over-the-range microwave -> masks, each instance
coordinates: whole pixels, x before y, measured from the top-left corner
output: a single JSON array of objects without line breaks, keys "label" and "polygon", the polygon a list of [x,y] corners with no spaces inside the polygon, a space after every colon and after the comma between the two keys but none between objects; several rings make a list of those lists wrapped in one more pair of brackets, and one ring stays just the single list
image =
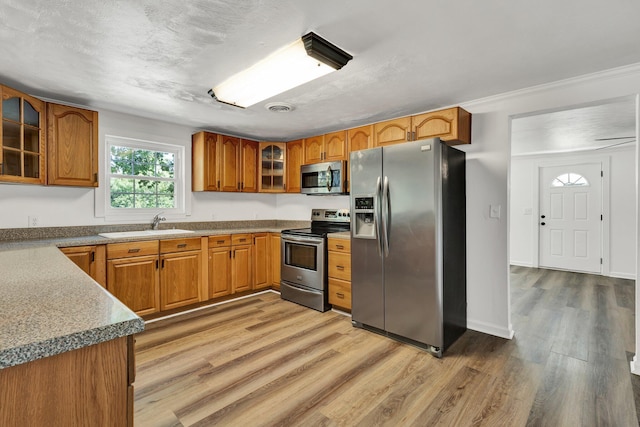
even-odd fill
[{"label": "over-the-range microwave", "polygon": [[327,194],[332,195],[343,194],[347,194],[347,177],[348,173],[346,161],[336,161],[334,162],[325,162],[301,166],[301,193],[311,195],[322,195]]}]

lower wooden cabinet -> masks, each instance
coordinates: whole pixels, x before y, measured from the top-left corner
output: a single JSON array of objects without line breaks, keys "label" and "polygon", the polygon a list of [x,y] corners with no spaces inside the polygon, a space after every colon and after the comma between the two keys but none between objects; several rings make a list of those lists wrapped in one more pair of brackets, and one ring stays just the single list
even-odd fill
[{"label": "lower wooden cabinet", "polygon": [[232,291],[231,280],[231,246],[226,247],[221,247],[209,248],[208,261],[208,295],[210,299],[230,295]]},{"label": "lower wooden cabinet", "polygon": [[140,316],[151,314],[160,311],[159,269],[158,271],[159,255],[150,255],[137,257],[114,259],[108,260],[107,285],[107,290],[133,311]]},{"label": "lower wooden cabinet", "polygon": [[281,238],[280,233],[270,233],[269,237],[270,243],[270,278],[271,286],[275,289],[280,289],[281,275]]},{"label": "lower wooden cabinet", "polygon": [[328,238],[328,271],[329,303],[339,308],[351,311],[351,260],[350,239]]},{"label": "lower wooden cabinet", "polygon": [[232,261],[231,265],[232,285],[232,293],[247,291],[253,289],[253,284],[252,269],[253,265],[252,260],[252,240],[250,234],[240,234],[236,235],[232,235]]},{"label": "lower wooden cabinet", "polygon": [[60,248],[61,251],[73,262],[86,273],[102,286],[106,288],[106,249],[105,245],[94,245],[90,246],[84,246]]},{"label": "lower wooden cabinet", "polygon": [[160,310],[167,310],[193,304],[201,301],[202,275],[201,276],[202,264],[201,239],[197,236],[196,238],[164,240],[160,242]]},{"label": "lower wooden cabinet", "polygon": [[270,287],[271,284],[269,272],[269,233],[255,233],[253,236],[254,247],[254,252],[253,256],[254,260],[253,272],[254,278],[254,289],[262,289]]}]

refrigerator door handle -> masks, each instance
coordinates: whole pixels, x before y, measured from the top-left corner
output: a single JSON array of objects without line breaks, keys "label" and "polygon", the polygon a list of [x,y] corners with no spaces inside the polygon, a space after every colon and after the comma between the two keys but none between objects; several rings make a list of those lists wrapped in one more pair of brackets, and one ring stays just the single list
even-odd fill
[{"label": "refrigerator door handle", "polygon": [[382,223],[382,215],[381,217],[382,209],[381,203],[382,191],[382,180],[380,176],[377,178],[376,189],[376,204],[375,208],[376,238],[376,243],[378,255],[382,258],[382,244],[382,235],[381,231]]},{"label": "refrigerator door handle", "polygon": [[382,211],[383,247],[384,256],[388,258],[389,252],[389,188],[389,180],[387,176],[384,177],[382,196]]}]

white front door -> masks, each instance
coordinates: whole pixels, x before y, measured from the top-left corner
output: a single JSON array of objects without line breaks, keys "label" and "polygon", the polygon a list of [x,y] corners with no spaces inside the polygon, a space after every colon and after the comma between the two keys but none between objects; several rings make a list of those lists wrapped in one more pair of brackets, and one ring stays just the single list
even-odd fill
[{"label": "white front door", "polygon": [[601,163],[582,164],[542,167],[540,173],[540,205],[538,221],[539,225],[540,251],[539,265],[543,267],[593,273],[601,273],[601,256],[602,191],[602,168]]}]

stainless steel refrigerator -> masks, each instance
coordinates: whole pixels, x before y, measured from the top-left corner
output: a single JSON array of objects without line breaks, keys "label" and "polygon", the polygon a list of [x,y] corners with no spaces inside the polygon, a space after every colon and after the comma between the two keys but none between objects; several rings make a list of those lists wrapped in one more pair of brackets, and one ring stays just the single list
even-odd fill
[{"label": "stainless steel refrigerator", "polygon": [[354,326],[364,328],[421,347],[439,357],[466,329],[466,274],[465,153],[443,144],[436,138],[352,152],[350,159],[351,182],[352,318]]}]

